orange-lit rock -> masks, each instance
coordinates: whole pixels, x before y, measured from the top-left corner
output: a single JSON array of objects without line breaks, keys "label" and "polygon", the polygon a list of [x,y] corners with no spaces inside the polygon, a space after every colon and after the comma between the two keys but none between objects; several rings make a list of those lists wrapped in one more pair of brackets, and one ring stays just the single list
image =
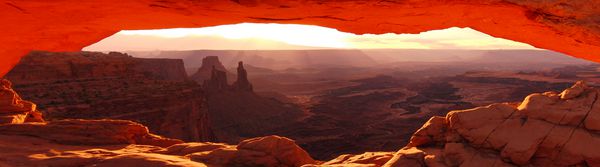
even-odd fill
[{"label": "orange-lit rock", "polygon": [[106,119],[98,120],[68,119],[45,122],[36,120],[31,113],[41,117],[40,113],[35,110],[35,104],[31,103],[24,104],[18,95],[11,87],[11,83],[6,80],[1,80],[2,96],[0,105],[1,111],[13,111],[17,113],[13,120],[0,123],[0,162],[0,166],[141,166],[257,166],[298,166],[317,163],[305,151],[288,138],[276,136],[269,136],[244,140],[235,146],[219,143],[184,143],[180,140],[167,138],[150,133],[146,126],[131,121]]},{"label": "orange-lit rock", "polygon": [[16,135],[33,136],[53,141],[59,143],[85,145],[100,145],[123,144],[136,144],[153,145],[166,147],[174,144],[183,143],[180,140],[170,139],[151,134],[145,126],[131,121],[119,120],[80,120],[74,119],[68,120],[53,121],[45,123],[32,123],[10,124],[0,125],[0,135]]},{"label": "orange-lit rock", "polygon": [[[393,166],[399,166],[404,163],[414,163],[429,166],[489,166],[513,166],[517,165],[550,166],[599,166],[600,153],[597,147],[600,141],[597,132],[598,113],[600,113],[598,97],[600,89],[588,87],[582,82],[578,82],[572,87],[567,89],[560,94],[553,92],[529,95],[520,105],[512,104],[494,104],[469,110],[453,111],[447,114],[446,118],[438,117],[433,118],[414,134],[409,145],[397,153],[386,165]],[[424,156],[417,156],[420,151]]]},{"label": "orange-lit rock", "polygon": [[7,80],[3,79],[0,82],[0,124],[7,123],[13,123],[36,122],[42,122],[44,121],[40,112],[36,110],[36,105],[33,103],[28,101],[22,100],[18,94],[12,89],[12,83]]},{"label": "orange-lit rock", "polygon": [[358,165],[367,166],[382,166],[392,158],[394,154],[393,152],[368,152],[361,154],[357,155],[347,154],[341,155],[338,157],[332,160],[325,162],[320,165],[326,166],[328,165],[333,166],[337,165],[342,166],[355,165],[360,166]]},{"label": "orange-lit rock", "polygon": [[[316,163],[305,151],[301,149],[289,139],[276,136],[272,136],[250,139],[241,143],[237,146],[218,143],[187,143],[177,144],[170,147],[163,147],[147,145],[119,143],[114,145],[98,144],[100,143],[83,145],[67,144],[59,144],[41,137],[35,137],[24,135],[8,135],[0,134],[0,165],[5,166],[104,166],[108,167],[147,166],[179,166],[183,167],[220,166],[301,166],[305,164],[311,164]],[[73,133],[70,137],[84,137]],[[31,147],[23,147],[29,145],[36,145]]]},{"label": "orange-lit rock", "polygon": [[362,0],[330,1],[299,0],[293,1],[267,0],[230,1],[140,0],[136,1],[110,0],[86,1],[63,0],[47,1],[14,1],[10,0],[0,4],[0,20],[4,23],[1,28],[0,44],[5,48],[0,51],[0,76],[4,75],[9,69],[17,63],[20,57],[32,50],[65,51],[76,51],[113,34],[120,30],[210,26],[246,22],[266,22],[308,24],[337,28],[342,31],[357,33],[417,33],[425,31],[453,27],[469,27],[494,36],[527,43],[537,47],[553,50],[594,61],[600,61],[600,29],[598,25],[600,1],[592,0],[571,1],[567,0],[488,0],[424,1],[366,1]]}]

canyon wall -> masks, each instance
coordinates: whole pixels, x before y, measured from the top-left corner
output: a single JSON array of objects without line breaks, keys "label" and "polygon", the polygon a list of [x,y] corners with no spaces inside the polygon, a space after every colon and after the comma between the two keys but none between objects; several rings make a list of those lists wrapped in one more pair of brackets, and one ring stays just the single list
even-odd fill
[{"label": "canyon wall", "polygon": [[[37,103],[37,107],[45,116],[47,120],[75,119],[122,119],[136,121],[148,127],[151,132],[167,137],[180,139],[186,141],[216,141],[234,144],[248,138],[269,135],[269,131],[294,121],[301,113],[297,106],[272,99],[262,97],[254,93],[246,72],[241,61],[238,71],[241,75],[231,84],[227,83],[228,73],[215,69],[203,67],[199,70],[210,69],[209,78],[201,85],[187,79],[181,60],[134,58],[121,53],[113,52],[108,54],[93,52],[62,52],[58,53],[42,52],[34,52],[25,58],[6,76],[11,80],[15,80],[14,87],[25,99],[29,99]],[[213,62],[207,60],[207,66],[218,66],[224,69],[215,56]]]},{"label": "canyon wall", "polygon": [[[276,136],[267,136],[245,140],[236,145],[228,145],[220,143],[184,143],[180,140],[167,138],[150,133],[147,127],[132,121],[108,119],[94,120],[71,119],[48,121],[28,119],[24,121],[0,122],[0,162],[0,166],[95,166],[104,167],[153,166],[258,166],[300,166],[306,164],[317,163],[310,156],[290,139]],[[3,119],[6,112],[11,112],[17,115],[28,115],[35,110],[35,104],[18,98],[19,96],[12,88],[9,81],[1,79],[0,96],[0,113]]]},{"label": "canyon wall", "polygon": [[187,79],[182,60],[174,59],[146,59],[134,58],[126,54],[115,52],[111,52],[107,54],[96,52],[78,52],[56,53],[51,52],[35,51],[25,56],[15,69],[8,73],[6,77],[16,84],[50,83],[65,80],[81,80],[99,78],[128,78],[143,77],[161,80],[180,81],[185,81]]},{"label": "canyon wall", "polygon": [[520,103],[502,103],[465,110],[449,112],[445,117],[433,117],[420,129],[413,135],[409,144],[394,155],[396,156],[385,165],[396,166],[406,165],[423,166],[564,166],[600,166],[600,152],[597,147],[600,142],[598,134],[600,118],[600,108],[598,108],[598,97],[599,89],[586,86],[583,82],[579,82],[560,93],[556,92],[549,92],[532,94],[528,96]]},{"label": "canyon wall", "polygon": [[274,99],[259,96],[253,90],[252,85],[248,79],[246,70],[244,69],[243,62],[239,62],[237,70],[237,79],[230,85],[227,81],[227,73],[218,69],[213,66],[210,79],[204,81],[203,88],[206,93],[206,99],[207,109],[211,119],[213,132],[217,141],[231,143],[236,143],[246,138],[259,136],[270,135],[277,129],[293,123],[304,114],[295,104],[284,103]]},{"label": "canyon wall", "polygon": [[205,98],[200,86],[188,80],[181,60],[173,59],[146,59],[134,58],[125,54],[113,52],[107,54],[95,52],[64,52],[60,53],[46,52],[32,52],[19,63],[6,77],[14,82],[14,88],[23,95],[25,99],[30,99],[38,103],[37,108],[42,111],[48,120],[75,119],[98,119],[103,118],[132,120],[148,126],[152,132],[169,137],[190,141],[212,141],[211,131],[205,105]]},{"label": "canyon wall", "polygon": [[[368,152],[356,155],[346,154],[326,162],[316,161],[312,158],[292,140],[284,137],[268,136],[243,140],[237,145],[230,145],[219,143],[184,143],[179,140],[166,138],[150,133],[146,127],[135,122],[120,120],[83,120],[73,119],[42,122],[0,122],[0,166],[63,166],[67,165],[84,166],[130,166],[134,165],[155,166],[302,166],[306,167],[331,166],[383,166],[387,167],[438,166],[587,166],[600,166],[599,138],[597,132],[600,128],[600,111],[597,100],[600,89],[586,86],[583,82],[579,82],[560,93],[554,92],[537,93],[527,96],[522,103],[501,103],[465,110],[451,111],[444,117],[433,117],[420,129],[415,132],[408,145],[395,153],[385,152]],[[0,112],[4,113],[6,108],[23,108],[18,99],[16,104],[12,98],[0,98]],[[2,92],[11,92],[15,96],[19,96],[11,88],[8,81],[2,80]],[[24,111],[32,111],[27,107]]]}]

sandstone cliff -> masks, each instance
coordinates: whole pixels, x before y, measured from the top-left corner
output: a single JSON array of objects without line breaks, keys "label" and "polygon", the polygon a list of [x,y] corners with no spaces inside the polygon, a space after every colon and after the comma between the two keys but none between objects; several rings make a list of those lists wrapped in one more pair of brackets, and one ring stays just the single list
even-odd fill
[{"label": "sandstone cliff", "polygon": [[[106,119],[100,120],[86,120],[76,119],[56,120],[47,122],[26,119],[17,121],[0,122],[0,166],[122,166],[180,166],[184,167],[193,166],[299,166],[316,162],[309,155],[291,140],[283,137],[271,136],[250,139],[240,142],[237,146],[217,143],[183,143],[181,140],[166,138],[150,133],[147,127],[131,121]],[[4,111],[13,111],[26,117],[35,110],[35,104],[20,99],[17,93],[11,89],[10,81],[2,80],[0,102],[0,113],[4,114]]]},{"label": "sandstone cliff", "polygon": [[36,122],[44,122],[42,115],[36,108],[35,104],[31,102],[23,100],[12,88],[12,83],[7,80],[2,79],[0,82],[0,124],[7,123],[13,123]]},{"label": "sandstone cliff", "polygon": [[206,93],[206,104],[208,115],[210,115],[211,127],[216,142],[236,143],[243,139],[258,136],[270,135],[274,129],[279,128],[292,123],[303,114],[296,105],[281,102],[274,99],[262,97],[253,92],[252,86],[248,78],[242,62],[239,62],[237,78],[233,85],[228,85],[226,72],[215,68],[212,69],[211,79],[204,81],[203,88]]},{"label": "sandstone cliff", "polygon": [[199,83],[203,83],[208,80],[210,80],[213,75],[213,69],[215,69],[223,72],[227,75],[233,76],[232,75],[234,74],[230,74],[226,69],[217,56],[207,56],[202,59],[202,63],[201,66],[194,74],[190,76],[191,79]]},{"label": "sandstone cliff", "polygon": [[174,59],[146,59],[134,58],[126,54],[115,52],[111,52],[107,54],[96,52],[52,52],[34,51],[25,56],[18,65],[5,76],[16,84],[26,84],[41,83],[58,82],[66,80],[82,80],[87,79],[141,77],[173,81],[183,81],[187,79],[182,60]]},{"label": "sandstone cliff", "polygon": [[[165,138],[149,133],[147,127],[130,121],[110,120],[63,120],[38,123],[34,122],[11,122],[0,125],[0,166],[62,166],[66,165],[81,166],[129,166],[133,165],[156,166],[304,166],[308,167],[321,166],[516,166],[600,166],[600,152],[598,148],[600,139],[596,133],[600,128],[600,109],[597,104],[600,89],[589,87],[580,81],[561,93],[553,92],[538,93],[530,95],[521,103],[501,103],[467,110],[453,111],[442,117],[433,117],[413,135],[409,144],[395,153],[381,152],[371,152],[358,155],[344,155],[327,162],[319,162],[314,160],[291,140],[283,137],[271,136],[250,139],[240,142],[237,146],[215,143],[183,143],[178,140]],[[15,107],[13,98],[0,98],[1,108]],[[17,95],[4,81],[3,88]]]},{"label": "sandstone cliff", "polygon": [[[78,119],[124,119],[138,122],[148,127],[151,132],[167,137],[180,139],[186,141],[201,141],[226,142],[232,144],[248,138],[269,135],[270,130],[294,121],[301,113],[296,106],[256,95],[253,90],[242,62],[238,68],[239,76],[232,86],[227,81],[228,73],[218,69],[223,68],[216,57],[206,59],[208,64],[217,65],[211,68],[210,78],[202,86],[192,81],[174,80],[168,79],[170,72],[161,68],[173,68],[175,72],[184,69],[174,65],[168,61],[160,59],[140,59],[117,53],[104,54],[92,52],[70,53],[58,53],[36,52],[22,61],[7,78],[16,79],[15,88],[25,98],[37,103],[47,120]],[[11,115],[11,120],[16,116],[21,122],[25,115]]]},{"label": "sandstone cliff", "polygon": [[522,103],[507,103],[497,104],[466,110],[449,112],[445,117],[433,117],[420,129],[413,136],[407,146],[396,153],[386,166],[529,166],[600,166],[600,160],[600,138],[597,133],[600,128],[600,109],[597,101],[600,89],[588,87],[582,81],[560,93],[552,92],[538,93],[527,96]]},{"label": "sandstone cliff", "polygon": [[594,0],[470,0],[402,1],[396,0],[378,1],[356,0],[332,1],[299,0],[295,1],[253,0],[197,1],[173,0],[166,1],[144,0],[129,1],[115,0],[89,1],[82,3],[66,0],[53,1],[9,1],[0,6],[1,19],[5,23],[0,29],[0,44],[7,48],[0,51],[0,77],[9,71],[23,55],[32,50],[77,51],[121,30],[201,27],[239,23],[243,22],[266,23],[305,24],[324,26],[355,34],[415,33],[452,27],[469,27],[493,36],[526,43],[536,47],[558,51],[589,60],[600,61],[600,29],[598,25],[600,1]]},{"label": "sandstone cliff", "polygon": [[237,80],[233,83],[232,88],[241,91],[248,91],[252,92],[253,91],[253,87],[251,83],[249,82],[248,77],[247,71],[244,68],[243,62],[240,61],[238,64],[237,71]]},{"label": "sandstone cliff", "polygon": [[[210,141],[212,137],[205,105],[204,93],[199,85],[187,81],[182,61],[173,59],[148,59],[134,58],[125,54],[114,52],[107,54],[95,52],[71,52],[65,53],[33,52],[25,58],[10,73],[7,78],[16,81],[14,87],[24,98],[35,101],[37,108],[43,112],[47,120],[76,119],[125,119],[139,122],[149,127],[151,132],[170,137],[190,141]],[[8,92],[7,96],[15,93]]]}]

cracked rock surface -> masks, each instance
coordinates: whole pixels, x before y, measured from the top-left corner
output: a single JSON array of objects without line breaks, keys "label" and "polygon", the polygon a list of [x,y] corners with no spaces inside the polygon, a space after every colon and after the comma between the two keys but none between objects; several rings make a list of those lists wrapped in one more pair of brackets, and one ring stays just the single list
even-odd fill
[{"label": "cracked rock surface", "polygon": [[[437,167],[452,166],[589,166],[600,166],[600,107],[598,99],[600,89],[586,86],[584,82],[578,82],[561,93],[551,92],[531,94],[520,103],[502,103],[465,110],[451,111],[444,117],[433,117],[420,129],[415,132],[407,146],[394,153],[384,152],[369,152],[358,155],[342,155],[335,159],[325,162],[316,161],[292,140],[284,137],[270,136],[248,139],[241,142],[237,145],[230,145],[219,143],[187,143],[150,134],[145,126],[131,121],[113,120],[65,120],[45,122],[13,122],[0,124],[0,166],[187,166],[303,166],[307,167],[332,166],[380,166],[393,167],[433,166]],[[7,106],[20,103],[2,103]]]},{"label": "cracked rock surface", "polygon": [[597,99],[600,89],[588,87],[582,82],[578,82],[561,93],[549,92],[528,95],[520,104],[509,103],[497,104],[466,110],[452,111],[444,117],[433,117],[420,129],[413,136],[409,144],[395,155],[386,165],[397,166],[394,161],[415,161],[422,166],[525,166],[529,165],[538,166],[600,166],[600,135],[598,127],[600,120],[600,103]]}]

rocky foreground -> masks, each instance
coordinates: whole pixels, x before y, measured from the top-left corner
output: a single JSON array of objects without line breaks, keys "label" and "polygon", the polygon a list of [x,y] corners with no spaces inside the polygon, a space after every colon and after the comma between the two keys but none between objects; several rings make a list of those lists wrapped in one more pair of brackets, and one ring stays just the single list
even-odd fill
[{"label": "rocky foreground", "polygon": [[522,103],[509,103],[495,104],[468,110],[452,111],[445,117],[433,117],[413,135],[409,144],[395,153],[387,152],[369,152],[359,155],[342,155],[337,158],[327,162],[316,161],[305,151],[288,138],[276,136],[268,136],[244,140],[237,145],[204,142],[200,143],[185,143],[179,140],[166,138],[151,134],[145,126],[131,121],[115,120],[82,120],[76,119],[45,122],[39,116],[34,104],[23,100],[13,91],[9,81],[3,80],[0,92],[0,114],[2,121],[0,127],[0,166],[181,166],[600,166],[600,139],[598,132],[600,128],[600,106],[596,105],[600,89],[592,88],[580,82],[560,93],[550,92],[529,95]]}]

